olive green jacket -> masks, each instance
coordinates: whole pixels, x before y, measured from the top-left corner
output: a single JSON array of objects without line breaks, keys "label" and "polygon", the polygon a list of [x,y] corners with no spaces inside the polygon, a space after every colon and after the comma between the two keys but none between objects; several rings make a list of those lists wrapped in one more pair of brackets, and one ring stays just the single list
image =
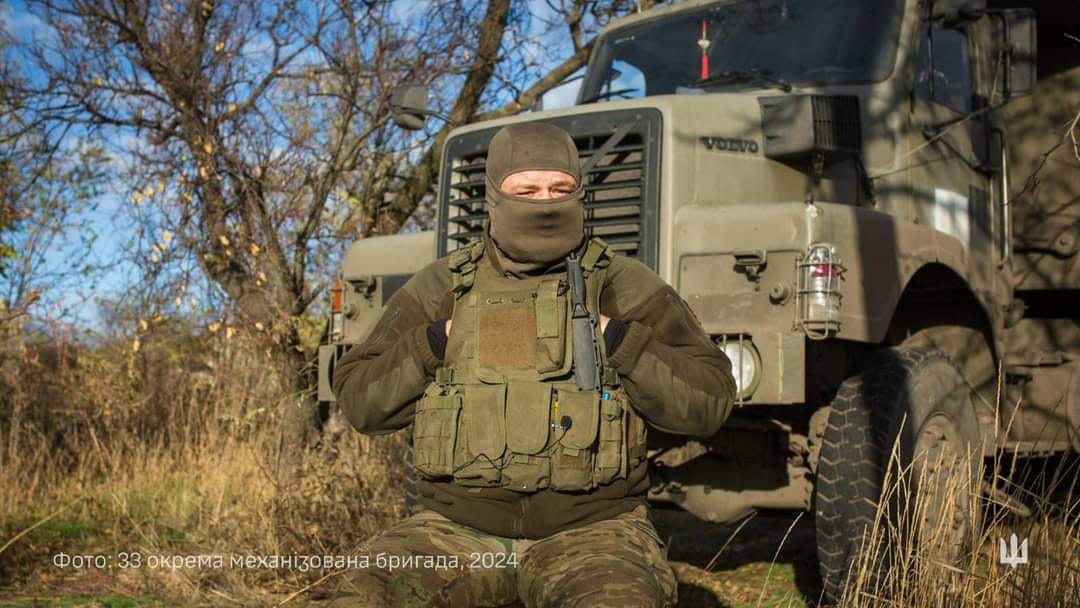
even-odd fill
[{"label": "olive green jacket", "polygon": [[[730,361],[711,341],[684,300],[656,274],[638,260],[616,255],[608,268],[600,300],[600,313],[628,323],[627,333],[608,361],[617,371],[636,411],[656,429],[672,433],[705,437],[715,433],[731,412],[735,391]],[[426,333],[429,323],[450,317],[452,309],[451,276],[446,257],[425,266],[391,297],[383,314],[367,340],[349,350],[336,365],[332,381],[337,402],[352,425],[362,433],[379,434],[403,429],[412,422],[416,402],[432,380],[440,361],[430,347]],[[541,538],[572,527],[612,517],[642,504],[649,485],[646,463],[641,465],[626,478],[584,493],[564,493],[548,490],[526,495],[502,488],[465,488],[449,482],[420,481],[417,488],[422,504],[460,523],[503,537]],[[482,263],[490,264],[502,275],[498,259],[485,249]]]}]

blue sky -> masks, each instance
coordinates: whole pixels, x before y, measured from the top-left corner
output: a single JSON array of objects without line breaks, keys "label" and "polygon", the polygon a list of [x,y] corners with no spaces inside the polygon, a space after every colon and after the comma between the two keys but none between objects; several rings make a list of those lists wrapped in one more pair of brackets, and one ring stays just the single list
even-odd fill
[{"label": "blue sky", "polygon": [[[97,327],[100,321],[95,299],[100,296],[111,297],[131,283],[134,267],[118,256],[124,244],[130,240],[129,236],[116,229],[118,219],[123,212],[122,196],[118,195],[121,186],[114,182],[106,184],[94,211],[84,218],[89,229],[98,236],[93,247],[88,253],[70,245],[54,248],[47,257],[46,262],[49,267],[66,267],[88,263],[101,266],[104,270],[92,281],[76,281],[62,289],[47,290],[40,304],[40,312],[48,316],[56,316],[66,309],[71,309],[70,321],[81,327]],[[0,9],[0,26],[20,40],[47,39],[50,35],[49,28],[36,16],[27,11],[26,6],[19,0],[8,0]],[[123,162],[122,146],[115,142],[96,142],[103,144],[115,162]],[[77,129],[66,143],[70,147],[80,145],[80,140],[85,134]]]},{"label": "blue sky", "polygon": [[[126,214],[131,213],[130,185],[115,179],[106,185],[95,211],[86,218],[89,228],[99,236],[89,256],[90,261],[105,267],[96,281],[78,281],[65,289],[48,291],[42,303],[42,313],[55,315],[60,310],[77,305],[68,320],[81,328],[100,328],[102,319],[95,300],[101,297],[114,298],[132,285],[138,275],[138,269],[125,258],[124,252],[137,238],[130,232]],[[0,9],[0,26],[19,39],[49,36],[48,28],[34,15],[29,12],[22,0],[8,0]],[[127,152],[134,143],[134,135],[114,134],[108,139],[95,141],[104,146],[119,168],[128,162]],[[544,109],[551,109],[573,105],[580,79],[547,93],[543,101]],[[549,58],[551,68],[569,54],[569,48],[558,54],[538,42],[524,49],[538,57]],[[61,248],[47,256],[48,264],[61,266],[73,263],[74,250]],[[425,3],[412,0],[399,0],[394,4],[401,16],[423,9]],[[544,0],[532,0],[531,7],[535,16],[543,16],[551,11]],[[539,19],[533,19],[531,29],[539,29]]]}]

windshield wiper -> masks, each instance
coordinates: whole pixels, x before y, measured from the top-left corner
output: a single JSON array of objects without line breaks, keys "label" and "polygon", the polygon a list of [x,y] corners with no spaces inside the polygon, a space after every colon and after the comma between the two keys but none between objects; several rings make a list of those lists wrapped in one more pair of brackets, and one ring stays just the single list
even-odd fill
[{"label": "windshield wiper", "polygon": [[779,77],[772,76],[770,71],[757,68],[752,69],[730,70],[718,73],[707,78],[694,83],[697,86],[716,84],[728,84],[740,82],[745,82],[760,81],[768,83],[786,92],[791,92],[793,88],[791,84]]},{"label": "windshield wiper", "polygon": [[611,90],[604,92],[595,94],[583,100],[582,104],[590,103],[611,97],[617,95],[624,95],[640,90],[637,88],[625,88],[621,89]]}]

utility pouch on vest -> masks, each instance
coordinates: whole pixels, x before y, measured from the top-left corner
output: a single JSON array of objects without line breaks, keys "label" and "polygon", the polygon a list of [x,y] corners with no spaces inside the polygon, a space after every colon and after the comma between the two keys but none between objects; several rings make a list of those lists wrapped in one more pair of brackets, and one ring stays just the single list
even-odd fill
[{"label": "utility pouch on vest", "polygon": [[557,392],[557,411],[554,417],[551,487],[557,490],[575,490],[588,489],[593,486],[594,454],[593,448],[597,441],[599,413],[599,394],[594,392],[579,392],[574,389]]},{"label": "utility pouch on vest", "polygon": [[460,440],[453,474],[455,481],[461,485],[486,487],[501,485],[501,463],[506,446],[506,427],[505,423],[506,385],[467,384],[461,386],[464,402],[461,427],[464,431]]},{"label": "utility pouch on vest", "polygon": [[570,371],[572,360],[568,353],[566,336],[570,330],[568,319],[569,302],[565,291],[560,295],[560,287],[565,284],[560,280],[546,280],[539,284],[536,294],[536,370],[542,379],[565,374]]},{"label": "utility pouch on vest", "polygon": [[628,472],[645,460],[647,456],[647,428],[645,420],[633,410],[632,406],[624,393],[618,396],[623,400],[623,406],[628,417],[627,430],[627,453],[629,460],[627,467]]},{"label": "utility pouch on vest", "polygon": [[417,404],[415,414],[413,440],[414,447],[413,462],[417,470],[429,477],[439,477],[448,476],[453,473],[454,457],[458,432],[458,421],[462,407],[461,396],[454,387],[443,387],[437,384],[431,384]]},{"label": "utility pouch on vest", "polygon": [[506,425],[506,443],[510,452],[522,454],[538,454],[543,451],[547,444],[549,432],[552,388],[548,383],[518,382],[509,384],[507,394]]},{"label": "utility pouch on vest", "polygon": [[547,446],[550,429],[550,413],[552,393],[551,384],[521,381],[509,384],[507,391],[506,426],[507,459],[503,471],[505,485],[508,489],[524,492],[531,492],[549,486],[550,464],[546,456],[541,456]]},{"label": "utility pouch on vest", "polygon": [[613,398],[600,400],[599,412],[600,416],[599,425],[596,468],[596,483],[601,484],[608,483],[615,479],[626,475],[627,464],[624,458],[624,436],[628,414],[618,393],[609,393]]},{"label": "utility pouch on vest", "polygon": [[[468,487],[500,487],[527,494],[548,488],[568,492],[586,491],[628,476],[629,469],[642,461],[646,454],[644,421],[636,415],[614,369],[609,366],[605,352],[599,348],[603,373],[600,391],[580,391],[574,379],[571,316],[565,278],[539,277],[514,280],[501,276],[482,259],[479,244],[450,256],[455,300],[452,335],[448,338],[445,363],[417,407],[414,436],[414,462],[419,473],[427,479],[452,477],[455,484]],[[600,293],[611,253],[599,238],[592,240],[581,259],[586,283],[586,305],[592,315],[599,314]],[[593,341],[603,345],[599,328],[594,328]]]}]

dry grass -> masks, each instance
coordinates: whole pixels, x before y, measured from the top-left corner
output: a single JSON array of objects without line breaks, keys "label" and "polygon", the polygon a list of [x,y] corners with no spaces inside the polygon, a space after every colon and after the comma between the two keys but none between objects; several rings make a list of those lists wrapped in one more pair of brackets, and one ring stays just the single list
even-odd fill
[{"label": "dry grass", "polygon": [[[360,541],[402,515],[403,449],[400,437],[370,438],[349,431],[308,455],[303,472],[281,484],[277,475],[280,411],[295,400],[269,372],[265,355],[240,337],[145,341],[136,355],[125,341],[74,354],[50,344],[6,349],[0,371],[0,503],[0,544],[14,540],[0,555],[0,587],[10,595],[150,595],[182,605],[220,605],[228,599],[246,605],[265,605],[320,578],[319,570],[228,568],[230,556],[313,555],[348,555]],[[119,552],[139,553],[144,567],[78,570],[58,567],[52,561],[57,554],[113,556],[110,565],[119,566]],[[223,556],[226,567],[148,568],[149,556]]]},{"label": "dry grass", "polygon": [[[269,370],[266,357],[240,334],[228,340],[180,330],[143,342],[137,354],[125,340],[75,352],[50,344],[33,346],[7,341],[0,350],[0,547],[0,596],[74,596],[155,598],[169,605],[271,605],[320,580],[329,570],[228,568],[230,556],[349,555],[362,540],[402,516],[403,448],[401,437],[367,438],[349,430],[308,456],[303,473],[285,485],[276,477],[281,409],[296,401]],[[990,504],[953,480],[919,479],[908,471],[893,486],[945,487],[946,509],[986,513],[985,526],[972,532],[970,544],[975,547],[956,568],[938,558],[947,527],[917,531],[924,503],[898,514],[884,505],[840,606],[1080,606],[1080,508],[1071,487],[1078,473],[1065,459],[1015,471],[1011,462],[998,463],[996,490]],[[59,568],[52,562],[57,553],[119,556],[119,552],[140,553],[144,567],[108,570]],[[1029,563],[1013,568],[997,563],[997,542],[1014,532],[1029,543]],[[226,567],[150,568],[149,556],[223,556]],[[775,587],[785,578],[769,566],[756,599],[783,597],[785,606],[799,593]],[[898,561],[878,576],[881,550],[885,543],[898,548]],[[1022,520],[1000,505],[1019,499],[1033,508],[1034,516]]]},{"label": "dry grass", "polygon": [[[1022,462],[1007,457],[987,465],[981,473],[989,482],[990,492],[974,490],[958,472],[971,464],[970,457],[962,457],[963,466],[945,469],[947,473],[925,474],[922,468],[909,466],[888,482],[888,494],[879,505],[876,521],[849,576],[849,583],[839,604],[843,608],[870,606],[939,607],[1030,606],[1067,608],[1080,605],[1080,496],[1075,485],[1080,476],[1077,459],[1070,457],[1039,458]],[[1001,563],[999,545],[1004,538],[1010,553],[1012,535],[1028,542],[1027,563],[1012,565]],[[949,559],[947,549],[956,538],[950,523],[960,518],[982,523],[966,532],[959,555]],[[927,523],[926,516],[933,499],[944,496],[940,518]],[[1031,515],[1019,515],[1017,505],[1026,505]],[[901,497],[912,493],[918,497],[909,505]]]}]

